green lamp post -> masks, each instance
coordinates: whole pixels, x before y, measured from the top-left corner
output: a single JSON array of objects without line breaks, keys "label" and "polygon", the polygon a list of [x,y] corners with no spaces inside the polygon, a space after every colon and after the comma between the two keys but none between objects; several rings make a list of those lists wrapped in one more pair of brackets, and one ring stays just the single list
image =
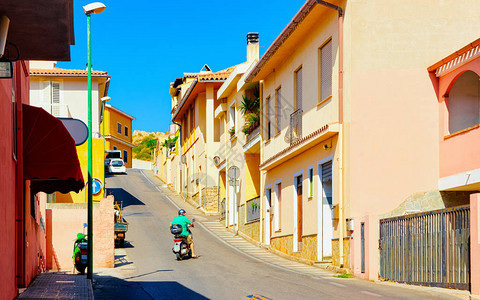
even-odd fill
[{"label": "green lamp post", "polygon": [[88,200],[88,221],[87,219],[88,227],[88,265],[87,278],[91,280],[93,279],[93,197],[92,184],[93,180],[92,171],[92,93],[91,58],[91,33],[90,31],[91,27],[90,20],[91,14],[98,14],[105,10],[106,7],[103,3],[95,2],[82,7],[87,17],[87,32],[88,66],[88,128],[89,132],[88,137],[88,182],[87,186]]}]

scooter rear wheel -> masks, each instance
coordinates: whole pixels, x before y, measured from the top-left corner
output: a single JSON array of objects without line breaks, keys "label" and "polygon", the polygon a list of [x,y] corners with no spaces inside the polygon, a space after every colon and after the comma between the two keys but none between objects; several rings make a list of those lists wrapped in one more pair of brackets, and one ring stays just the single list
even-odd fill
[{"label": "scooter rear wheel", "polygon": [[183,257],[180,253],[176,253],[176,259],[180,261],[184,258]]}]

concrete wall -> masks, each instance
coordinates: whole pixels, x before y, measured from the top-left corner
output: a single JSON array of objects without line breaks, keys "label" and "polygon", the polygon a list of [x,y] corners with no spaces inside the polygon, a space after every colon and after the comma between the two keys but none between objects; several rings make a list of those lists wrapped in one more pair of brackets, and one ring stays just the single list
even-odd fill
[{"label": "concrete wall", "polygon": [[[46,208],[48,217],[47,226],[47,266],[52,269],[67,270],[73,270],[73,264],[72,255],[73,253],[73,243],[77,233],[87,233],[87,229],[83,229],[83,224],[87,222],[87,205],[74,203],[48,203]],[[101,199],[100,203],[94,203],[94,267],[101,268],[105,267],[109,268],[114,266],[114,228],[113,205],[114,199],[112,195],[107,198]]]}]

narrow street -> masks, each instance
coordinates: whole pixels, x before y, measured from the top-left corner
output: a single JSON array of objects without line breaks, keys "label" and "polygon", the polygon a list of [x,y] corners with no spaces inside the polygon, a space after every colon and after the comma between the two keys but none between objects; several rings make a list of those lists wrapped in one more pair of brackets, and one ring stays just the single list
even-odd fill
[{"label": "narrow street", "polygon": [[95,269],[94,294],[96,299],[245,299],[245,296],[256,294],[272,299],[404,299],[453,298],[453,294],[440,293],[428,288],[413,288],[401,285],[374,283],[353,278],[336,278],[334,273],[321,270],[314,276],[290,271],[270,263],[262,262],[231,248],[214,236],[200,224],[209,220],[186,204],[182,206],[187,212],[188,218],[195,218],[198,224],[193,230],[195,245],[199,259],[176,260],[171,250],[173,241],[168,224],[177,214],[177,208],[163,191],[165,188],[158,179],[154,178],[151,172],[130,169],[127,175],[112,176],[107,179],[108,193],[115,195],[115,201],[123,201],[125,219],[129,222],[129,230],[126,236],[125,248],[116,250],[116,269]]}]

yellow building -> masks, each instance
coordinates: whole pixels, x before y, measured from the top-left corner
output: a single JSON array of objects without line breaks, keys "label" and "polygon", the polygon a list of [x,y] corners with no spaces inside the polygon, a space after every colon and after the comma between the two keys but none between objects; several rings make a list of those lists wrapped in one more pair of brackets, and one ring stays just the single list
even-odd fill
[{"label": "yellow building", "polygon": [[135,118],[117,108],[116,108],[109,104],[105,104],[105,124],[102,123],[102,131],[104,130],[106,144],[105,145],[105,150],[119,150],[123,153],[121,154],[127,168],[132,168],[132,149],[134,146],[132,143],[132,122]]}]

